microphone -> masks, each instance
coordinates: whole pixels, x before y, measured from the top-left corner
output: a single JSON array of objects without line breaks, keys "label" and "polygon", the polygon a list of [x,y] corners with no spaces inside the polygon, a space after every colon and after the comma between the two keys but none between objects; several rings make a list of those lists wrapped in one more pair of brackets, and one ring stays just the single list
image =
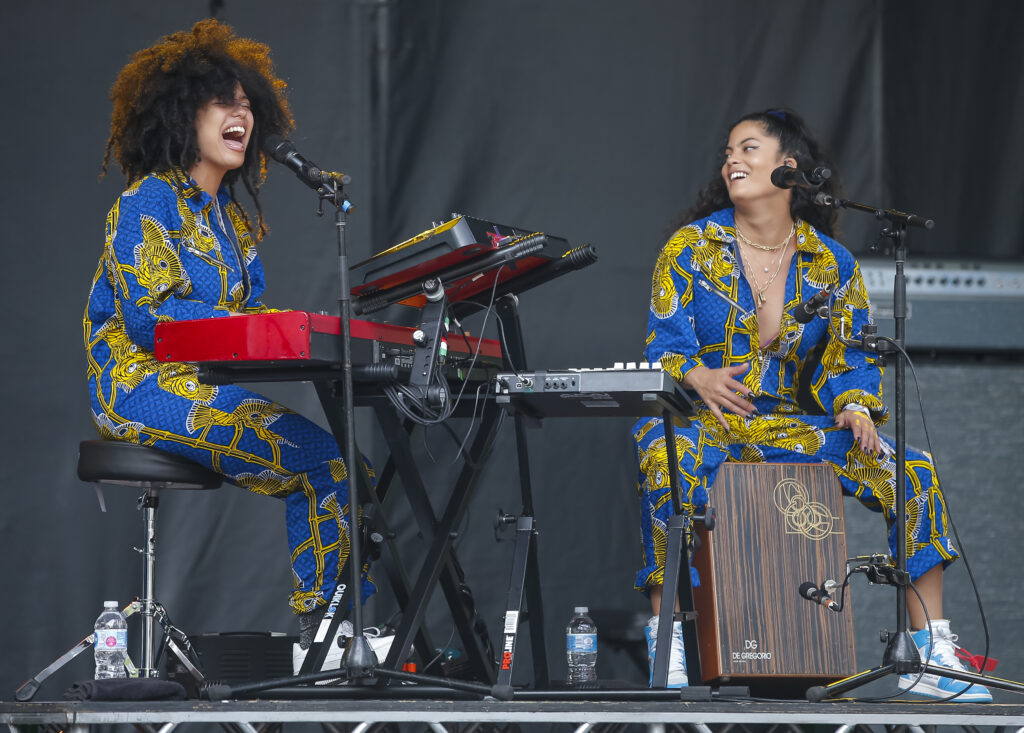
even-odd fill
[{"label": "microphone", "polygon": [[820,188],[831,175],[831,170],[821,165],[807,171],[783,165],[773,170],[771,176],[772,183],[777,187],[785,189],[796,187],[812,189]]},{"label": "microphone", "polygon": [[263,148],[265,153],[294,172],[300,180],[312,189],[317,190],[322,186],[329,183],[348,184],[351,180],[348,175],[326,171],[299,154],[293,143],[276,134],[271,134],[266,138]]},{"label": "microphone", "polygon": [[825,606],[831,610],[838,612],[841,610],[839,604],[834,601],[826,592],[810,582],[805,582],[799,586],[799,593],[801,597],[821,605]]},{"label": "microphone", "polygon": [[813,320],[817,316],[825,318],[828,314],[819,312],[827,302],[831,292],[827,289],[822,289],[805,302],[793,308],[790,314],[797,323],[806,324]]}]

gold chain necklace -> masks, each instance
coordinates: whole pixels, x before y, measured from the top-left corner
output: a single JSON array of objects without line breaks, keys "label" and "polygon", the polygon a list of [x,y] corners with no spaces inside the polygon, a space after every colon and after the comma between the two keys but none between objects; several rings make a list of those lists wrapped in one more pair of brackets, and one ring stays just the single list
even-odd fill
[{"label": "gold chain necklace", "polygon": [[775,252],[785,247],[789,240],[794,235],[796,228],[795,221],[790,231],[782,242],[775,246],[768,246],[753,242],[743,234],[738,225],[734,227],[737,235],[744,244],[757,249],[768,252]]},{"label": "gold chain necklace", "polygon": [[[762,308],[766,302],[765,291],[769,288],[776,278],[781,270],[782,261],[785,259],[786,251],[785,245],[788,245],[789,237],[777,249],[781,249],[780,255],[776,265],[775,270],[763,285],[759,283],[753,273],[752,268],[748,269],[746,261],[744,259],[744,269],[756,292],[758,309]],[[766,273],[769,269],[765,267]],[[791,231],[789,236],[793,236]]]}]

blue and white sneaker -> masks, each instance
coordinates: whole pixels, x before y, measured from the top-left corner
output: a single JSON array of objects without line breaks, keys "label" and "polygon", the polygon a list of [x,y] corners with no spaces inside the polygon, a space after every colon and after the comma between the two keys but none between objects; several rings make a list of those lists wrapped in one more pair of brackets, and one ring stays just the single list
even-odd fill
[{"label": "blue and white sneaker", "polygon": [[[673,625],[667,683],[667,688],[679,688],[688,686],[688,682],[681,622],[676,620]],[[653,686],[653,678],[659,621],[659,616],[652,616],[645,628],[645,637],[647,642],[649,667],[649,686]]]},{"label": "blue and white sneaker", "polygon": [[[340,624],[333,644],[329,647],[321,669],[312,671],[325,671],[340,668],[345,649],[349,640],[353,635],[353,627],[351,621],[345,619]],[[380,627],[364,627],[364,635],[379,662],[385,660],[395,637],[394,633],[384,635]],[[293,674],[298,675],[309,649],[302,649],[299,643],[293,643],[292,656]],[[329,680],[316,683],[320,685],[334,683],[338,680]]]},{"label": "blue and white sneaker", "polygon": [[[904,690],[912,687],[911,692],[934,699],[947,698],[954,694],[965,691],[950,702],[992,702],[992,696],[987,687],[981,685],[927,673],[914,685],[918,674],[903,674],[898,680],[898,687]],[[956,655],[956,647],[957,636],[951,633],[948,620],[944,619],[931,620],[930,629],[923,629],[911,634],[923,662],[964,672],[968,671]]]}]

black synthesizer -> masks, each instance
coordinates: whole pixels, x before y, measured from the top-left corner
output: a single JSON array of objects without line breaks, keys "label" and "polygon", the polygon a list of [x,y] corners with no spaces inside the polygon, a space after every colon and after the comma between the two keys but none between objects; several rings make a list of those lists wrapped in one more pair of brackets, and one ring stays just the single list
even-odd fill
[{"label": "black synthesizer", "polygon": [[657,363],[617,363],[613,368],[587,368],[526,372],[503,372],[496,375],[496,401],[537,417],[561,417],[626,416],[631,417],[662,416],[667,409],[677,418],[689,418],[695,414],[694,404],[682,386]]}]

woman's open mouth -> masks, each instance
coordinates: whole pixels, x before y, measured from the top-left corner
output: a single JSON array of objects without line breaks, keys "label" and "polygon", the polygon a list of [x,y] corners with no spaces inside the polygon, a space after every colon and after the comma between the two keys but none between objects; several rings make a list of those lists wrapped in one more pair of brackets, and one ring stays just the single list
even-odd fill
[{"label": "woman's open mouth", "polygon": [[223,136],[225,142],[225,146],[229,149],[238,152],[245,152],[245,128],[237,125],[230,127],[224,131]]}]

